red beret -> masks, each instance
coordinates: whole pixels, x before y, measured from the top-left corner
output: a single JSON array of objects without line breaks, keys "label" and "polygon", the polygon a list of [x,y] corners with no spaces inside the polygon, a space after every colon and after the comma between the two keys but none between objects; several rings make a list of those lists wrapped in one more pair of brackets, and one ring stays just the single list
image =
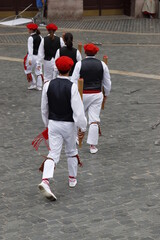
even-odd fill
[{"label": "red beret", "polygon": [[38,29],[38,25],[34,23],[29,23],[31,24],[27,24],[26,27],[31,30],[37,30]]},{"label": "red beret", "polygon": [[99,50],[99,48],[93,44],[91,43],[89,43],[85,45],[84,46],[85,53],[92,54],[90,55],[95,55]]},{"label": "red beret", "polygon": [[51,23],[47,25],[46,28],[48,30],[52,30],[56,31],[58,28],[55,24]]},{"label": "red beret", "polygon": [[65,72],[69,71],[74,64],[73,60],[70,58],[66,56],[61,56],[63,57],[59,57],[55,62],[57,67],[59,71]]}]

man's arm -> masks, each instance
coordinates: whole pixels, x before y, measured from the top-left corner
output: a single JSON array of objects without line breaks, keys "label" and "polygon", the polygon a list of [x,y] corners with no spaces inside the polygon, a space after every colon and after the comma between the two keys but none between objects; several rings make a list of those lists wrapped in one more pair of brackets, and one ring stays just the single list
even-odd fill
[{"label": "man's arm", "polygon": [[78,80],[80,77],[81,62],[81,61],[77,62],[76,64],[71,78],[71,82],[78,84]]},{"label": "man's arm", "polygon": [[45,127],[48,127],[48,116],[49,112],[48,101],[47,92],[49,84],[49,82],[46,82],[43,87],[42,95],[41,100],[41,113],[42,119],[44,123]]},{"label": "man's arm", "polygon": [[82,60],[82,56],[79,50],[77,48],[77,52],[76,57],[77,62]]},{"label": "man's arm", "polygon": [[31,65],[31,63],[33,55],[33,38],[30,36],[28,39],[28,53],[29,65]]},{"label": "man's arm", "polygon": [[42,37],[41,41],[38,52],[38,57],[37,64],[39,67],[42,63],[44,59],[44,40]]},{"label": "man's arm", "polygon": [[59,72],[55,63],[55,62],[60,56],[60,50],[59,48],[56,52],[54,64],[53,78],[53,79],[56,78]]},{"label": "man's arm", "polygon": [[87,124],[87,120],[85,116],[84,108],[83,103],[81,99],[80,94],[79,94],[77,85],[73,83],[71,91],[71,105],[73,112],[73,118],[75,123],[77,127],[81,129],[82,132],[85,132],[86,130]]},{"label": "man's arm", "polygon": [[60,45],[61,47],[65,46],[65,45],[64,41],[62,37],[60,37]]},{"label": "man's arm", "polygon": [[108,67],[103,61],[102,63],[104,72],[103,75],[102,85],[104,88],[104,95],[106,98],[109,94],[111,90],[111,79]]}]

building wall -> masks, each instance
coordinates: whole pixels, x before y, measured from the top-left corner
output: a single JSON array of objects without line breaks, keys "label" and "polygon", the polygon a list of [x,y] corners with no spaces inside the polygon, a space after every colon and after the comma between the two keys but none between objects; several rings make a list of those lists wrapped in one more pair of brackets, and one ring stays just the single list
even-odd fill
[{"label": "building wall", "polygon": [[83,0],[53,0],[48,0],[48,17],[50,21],[51,21],[58,18],[61,19],[61,18],[66,19],[75,19],[82,18],[83,12]]},{"label": "building wall", "polygon": [[[50,21],[51,21],[58,18],[69,19],[77,19],[82,18],[82,16],[92,15],[96,16],[101,15],[111,15],[122,14],[126,13],[125,8],[124,10],[122,6],[120,9],[120,3],[122,2],[126,4],[127,2],[127,9],[129,8],[129,4],[131,4],[131,10],[130,12],[132,17],[143,17],[142,12],[142,8],[144,1],[145,0],[100,0],[48,0],[48,17]],[[36,13],[37,12],[36,1],[34,0],[25,0],[21,1],[17,0],[0,0],[0,17],[3,18],[16,14],[17,14],[23,10],[32,3],[32,5],[28,10],[23,13],[23,17],[33,17]],[[160,18],[160,14],[158,14],[159,8],[160,0],[155,0],[156,2],[156,17]],[[112,2],[112,8],[114,8],[115,9],[110,9],[111,5]],[[101,5],[102,9],[100,11],[100,7]],[[115,8],[119,7],[119,9]]]}]

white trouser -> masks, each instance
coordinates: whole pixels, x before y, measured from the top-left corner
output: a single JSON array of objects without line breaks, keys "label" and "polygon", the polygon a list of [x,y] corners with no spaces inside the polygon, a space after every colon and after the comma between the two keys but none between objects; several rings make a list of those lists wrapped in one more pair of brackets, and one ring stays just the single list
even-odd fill
[{"label": "white trouser", "polygon": [[97,123],[96,122],[100,123],[100,115],[101,107],[103,99],[103,95],[101,91],[100,93],[88,94],[83,94],[83,98],[84,108],[86,114],[88,113],[89,128],[88,132],[87,143],[91,145],[96,145],[98,144],[99,134],[99,128]]},{"label": "white trouser", "polygon": [[47,159],[44,164],[44,168],[42,178],[53,178],[55,163],[56,165],[59,161],[63,143],[64,141],[65,147],[65,151],[67,158],[69,176],[74,177],[76,178],[77,174],[78,163],[76,155],[78,154],[78,151],[76,145],[76,141],[77,131],[74,122],[66,122],[49,120],[48,128],[49,140],[49,145],[50,149],[49,153],[47,157],[52,159]]},{"label": "white trouser", "polygon": [[29,59],[27,55],[27,59],[25,65],[26,67],[25,74],[27,74],[31,73],[32,77],[32,81],[31,83],[30,81],[31,85],[36,85],[36,80],[33,74],[33,71],[36,76],[37,80],[37,87],[42,87],[42,66],[41,64],[39,68],[37,68],[37,55],[33,55],[31,63],[33,64],[29,65]]},{"label": "white trouser", "polygon": [[54,63],[55,61],[53,57],[50,61],[44,60],[44,81],[50,81],[55,77],[53,76],[54,70]]}]

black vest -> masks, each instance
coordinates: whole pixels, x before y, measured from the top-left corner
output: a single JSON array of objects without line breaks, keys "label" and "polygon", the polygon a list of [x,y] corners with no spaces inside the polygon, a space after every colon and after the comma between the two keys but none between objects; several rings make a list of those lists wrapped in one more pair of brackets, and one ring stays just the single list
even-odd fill
[{"label": "black vest", "polygon": [[41,40],[41,38],[38,34],[34,34],[30,36],[33,38],[33,55],[38,55],[38,51]]},{"label": "black vest", "polygon": [[67,79],[66,79],[57,78],[50,81],[47,93],[48,98],[49,110],[49,116],[48,118],[52,120],[59,121],[73,122],[74,121],[72,115],[73,117],[73,112],[71,106],[71,92],[72,82],[71,82]]},{"label": "black vest", "polygon": [[98,90],[102,91],[101,90],[103,75],[103,66],[100,60],[99,60],[95,58],[84,58],[81,63],[80,78],[83,78],[84,80],[84,85],[83,89],[86,90]]},{"label": "black vest", "polygon": [[71,69],[69,73],[69,76],[71,76],[73,72],[75,65],[77,62],[77,57],[76,59],[77,53],[77,49],[74,48],[70,49],[64,46],[65,47],[60,48],[60,57],[63,56],[67,56],[71,58],[73,60],[74,64]]},{"label": "black vest", "polygon": [[49,61],[53,58],[55,58],[55,56],[57,49],[61,48],[60,47],[60,38],[56,36],[55,35],[53,40],[49,37],[51,36],[47,36],[45,37],[44,38],[44,55],[45,55],[44,59]]}]

